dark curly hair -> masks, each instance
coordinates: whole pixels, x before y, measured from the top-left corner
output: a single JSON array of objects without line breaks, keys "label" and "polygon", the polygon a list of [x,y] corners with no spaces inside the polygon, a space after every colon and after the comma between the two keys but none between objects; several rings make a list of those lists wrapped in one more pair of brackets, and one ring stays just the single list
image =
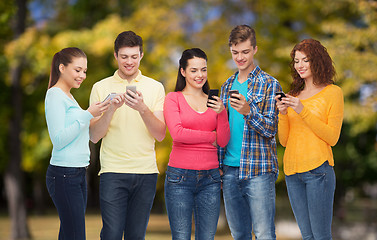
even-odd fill
[{"label": "dark curly hair", "polygon": [[296,96],[304,89],[305,83],[304,79],[302,79],[294,67],[295,63],[294,59],[296,51],[299,51],[305,54],[309,60],[311,72],[313,76],[313,81],[314,85],[322,85],[326,86],[334,83],[336,73],[334,65],[332,60],[326,49],[319,41],[312,39],[304,39],[299,43],[295,45],[290,54],[291,58],[290,66],[291,68],[291,73],[293,80],[289,94]]}]

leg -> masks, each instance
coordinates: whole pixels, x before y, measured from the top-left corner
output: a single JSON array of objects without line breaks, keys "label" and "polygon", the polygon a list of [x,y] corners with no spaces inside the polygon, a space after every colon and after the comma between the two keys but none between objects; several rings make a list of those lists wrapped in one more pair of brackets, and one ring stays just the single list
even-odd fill
[{"label": "leg", "polygon": [[50,165],[47,171],[46,180],[47,187],[51,197],[58,211],[61,224],[59,234],[59,239],[64,239],[81,240],[86,238],[85,231],[85,221],[86,199],[87,193],[86,182],[86,178],[85,176],[86,172],[85,168],[81,168],[59,167]]},{"label": "leg", "polygon": [[192,219],[192,215],[194,203],[195,178],[193,176],[189,177],[186,174],[186,170],[181,169],[177,168],[168,167],[168,170],[166,171],[165,186],[165,201],[173,240],[187,240],[191,239]]},{"label": "leg", "polygon": [[145,239],[146,232],[150,214],[155,196],[157,179],[157,174],[131,174],[133,179],[133,184],[127,208],[127,214],[125,226],[124,237],[125,240],[140,240]]},{"label": "leg", "polygon": [[242,182],[243,187],[243,191],[246,199],[249,205],[252,224],[255,236],[256,239],[260,240],[265,239],[265,240],[270,239],[268,240],[276,239],[275,230],[275,225],[274,221],[275,217],[275,189],[276,173],[268,173]]},{"label": "leg", "polygon": [[216,231],[220,212],[221,190],[221,181],[220,174],[218,169],[212,169],[200,179],[198,184],[197,191],[195,199],[194,214],[195,218],[195,240],[213,240],[215,236]]},{"label": "leg", "polygon": [[236,240],[245,240],[243,239],[252,240],[252,228],[250,215],[249,206],[242,194],[239,178],[239,168],[235,167],[224,166],[223,171],[224,173],[222,177],[223,181],[223,194],[226,216],[228,224],[232,234],[232,237]]},{"label": "leg", "polygon": [[103,226],[100,235],[102,240],[121,240],[123,235],[126,218],[126,212],[128,204],[129,190],[129,186],[133,184],[127,181],[127,174],[115,173],[104,173],[100,175],[100,206]]},{"label": "leg", "polygon": [[314,236],[314,239],[319,240],[332,240],[332,235],[331,230],[333,211],[333,206],[335,187],[335,175],[332,165],[331,167],[326,161],[323,165],[307,173],[309,175],[308,178],[310,178],[310,182],[307,182],[307,193],[309,213],[312,231]]},{"label": "leg", "polygon": [[293,174],[295,175],[286,176],[285,179],[289,198],[293,213],[300,229],[301,235],[302,233],[303,240],[315,240],[312,233],[311,224],[309,216],[309,212],[306,185],[302,178],[302,174]]}]

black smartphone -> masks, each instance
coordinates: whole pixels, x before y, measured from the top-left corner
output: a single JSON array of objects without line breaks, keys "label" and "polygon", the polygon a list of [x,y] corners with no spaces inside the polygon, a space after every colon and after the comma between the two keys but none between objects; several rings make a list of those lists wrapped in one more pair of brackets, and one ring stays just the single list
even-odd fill
[{"label": "black smartphone", "polygon": [[237,90],[230,90],[229,92],[229,96],[232,98],[239,100],[241,100],[237,97],[232,95],[235,94],[239,94],[239,91]]},{"label": "black smartphone", "polygon": [[101,102],[104,102],[109,99],[111,100],[118,94],[114,93],[112,93],[108,94],[108,96]]},{"label": "black smartphone", "polygon": [[[127,90],[131,90],[133,93],[137,94],[136,90],[136,86],[130,85],[131,86],[126,86],[126,93],[127,91]],[[132,97],[132,96],[127,93],[128,96]]]},{"label": "black smartphone", "polygon": [[207,103],[207,108],[208,106],[208,100],[216,100],[212,97],[214,96],[218,96],[219,94],[219,89],[210,89],[209,91]]},{"label": "black smartphone", "polygon": [[277,99],[279,99],[280,102],[284,96],[285,97],[287,96],[283,93],[285,92],[278,92],[277,91],[276,96],[278,95],[281,96]]}]

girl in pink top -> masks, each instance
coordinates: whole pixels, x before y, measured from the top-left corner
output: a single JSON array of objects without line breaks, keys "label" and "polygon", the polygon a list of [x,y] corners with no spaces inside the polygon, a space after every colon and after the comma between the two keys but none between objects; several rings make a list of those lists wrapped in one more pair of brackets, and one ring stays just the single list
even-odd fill
[{"label": "girl in pink top", "polygon": [[207,105],[209,86],[207,79],[207,56],[203,51],[197,48],[192,48],[184,51],[180,60],[177,81],[175,91],[168,94],[165,99],[164,112],[166,123],[173,140],[173,145],[166,174],[165,185],[165,200],[173,239],[191,239],[191,230],[192,214],[194,210],[195,224],[195,233],[196,239],[214,239],[220,210],[220,199],[221,183],[217,150],[217,145],[225,147],[229,140],[230,133],[227,113],[222,102],[216,95],[213,100],[209,100]]}]

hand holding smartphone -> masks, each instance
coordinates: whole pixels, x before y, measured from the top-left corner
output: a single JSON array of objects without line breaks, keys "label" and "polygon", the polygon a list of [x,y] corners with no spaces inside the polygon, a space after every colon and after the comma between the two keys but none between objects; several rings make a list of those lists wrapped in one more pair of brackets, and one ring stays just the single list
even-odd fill
[{"label": "hand holding smartphone", "polygon": [[108,100],[108,99],[112,100],[117,94],[115,93],[112,93],[108,94],[108,95],[102,102],[102,103]]},{"label": "hand holding smartphone", "polygon": [[133,93],[137,94],[136,87],[137,86],[130,85],[128,86],[126,86],[126,91],[127,95],[133,98],[133,95],[132,97],[129,93],[128,95],[128,90],[132,91]]},{"label": "hand holding smartphone", "polygon": [[241,100],[237,97],[233,95],[235,94],[239,94],[239,91],[237,90],[230,90],[229,93],[230,98],[235,98],[233,99]]},{"label": "hand holding smartphone", "polygon": [[283,93],[285,92],[278,92],[277,91],[276,96],[280,95],[279,96],[278,100],[281,101],[282,101],[282,98],[287,96]]},{"label": "hand holding smartphone", "polygon": [[219,90],[217,89],[210,89],[209,91],[207,102],[207,107],[209,107],[208,105],[209,101],[208,100],[215,100],[215,101],[217,100],[212,97],[214,96],[218,96],[219,94]]}]

